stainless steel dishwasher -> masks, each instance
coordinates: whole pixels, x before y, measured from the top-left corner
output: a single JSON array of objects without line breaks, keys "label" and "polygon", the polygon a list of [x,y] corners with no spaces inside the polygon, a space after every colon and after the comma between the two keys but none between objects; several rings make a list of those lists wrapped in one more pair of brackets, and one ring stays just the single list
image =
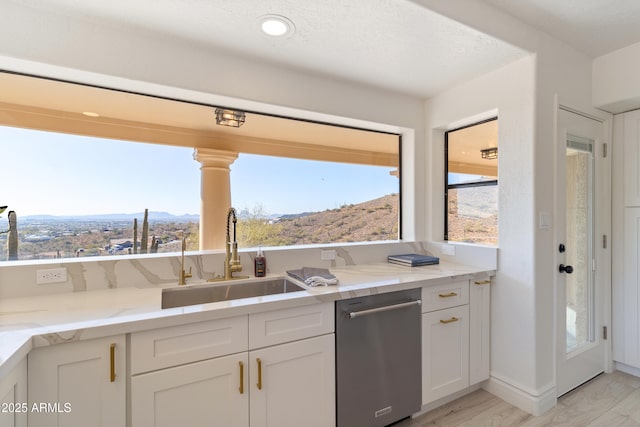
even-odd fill
[{"label": "stainless steel dishwasher", "polygon": [[407,290],[336,301],[336,385],[337,427],[375,427],[389,425],[421,410],[421,344],[420,289]]}]

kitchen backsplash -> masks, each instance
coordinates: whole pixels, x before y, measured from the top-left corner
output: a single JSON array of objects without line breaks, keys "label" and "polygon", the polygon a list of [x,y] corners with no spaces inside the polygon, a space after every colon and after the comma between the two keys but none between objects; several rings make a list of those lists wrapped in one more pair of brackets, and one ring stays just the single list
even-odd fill
[{"label": "kitchen backsplash", "polygon": [[[10,262],[0,266],[0,298],[10,298],[126,287],[167,287],[176,285],[180,268],[180,253],[170,257],[164,254],[134,256],[85,258],[81,260],[63,260],[34,263]],[[287,270],[304,266],[329,268],[339,266],[385,262],[387,255],[403,253],[428,253],[451,261],[496,269],[497,249],[472,245],[456,246],[457,252],[455,256],[442,255],[441,243],[425,243],[386,242],[378,243],[337,245],[297,248],[268,248],[264,250],[267,261],[267,273],[280,274]],[[185,271],[191,269],[192,277],[187,282],[196,282],[223,275],[224,253],[206,253],[186,253],[185,258]],[[61,268],[66,268],[67,280],[61,283],[36,284],[37,270]],[[256,254],[255,250],[241,251],[240,255],[243,271],[234,275],[253,275],[253,260]],[[321,250],[336,250],[336,259],[332,261],[321,260]]]}]

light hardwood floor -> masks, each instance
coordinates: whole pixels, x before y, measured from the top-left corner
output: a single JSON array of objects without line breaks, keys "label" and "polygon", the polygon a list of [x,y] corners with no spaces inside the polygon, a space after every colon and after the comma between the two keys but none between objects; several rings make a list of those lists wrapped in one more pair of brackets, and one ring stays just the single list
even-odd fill
[{"label": "light hardwood floor", "polygon": [[603,427],[640,426],[640,379],[616,370],[614,373],[601,375],[580,387],[559,398],[557,405],[545,414],[535,417],[507,403],[483,390],[479,390],[414,419],[395,424],[394,427],[453,426],[478,427],[487,426],[524,426],[529,427],[548,426]]}]

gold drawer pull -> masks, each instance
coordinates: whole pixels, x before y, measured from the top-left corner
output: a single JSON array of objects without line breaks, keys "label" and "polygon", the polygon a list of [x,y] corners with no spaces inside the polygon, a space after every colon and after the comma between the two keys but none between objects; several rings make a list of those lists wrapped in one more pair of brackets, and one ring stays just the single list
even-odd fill
[{"label": "gold drawer pull", "polygon": [[474,281],[474,284],[479,285],[484,285],[489,284],[492,282],[489,280],[484,280],[480,281]]},{"label": "gold drawer pull", "polygon": [[257,386],[258,390],[262,390],[262,363],[260,358],[257,358],[256,361],[257,361],[258,373],[258,379]]},{"label": "gold drawer pull", "polygon": [[241,361],[239,361],[240,374],[240,378],[239,393],[242,394],[244,393],[244,369],[243,362]]},{"label": "gold drawer pull", "polygon": [[447,294],[439,294],[439,297],[444,298],[446,298],[455,297],[459,295],[455,292],[451,292]]},{"label": "gold drawer pull", "polygon": [[445,324],[451,323],[459,321],[459,318],[453,317],[451,319],[445,320],[440,320],[440,323]]},{"label": "gold drawer pull", "polygon": [[113,343],[110,346],[110,382],[115,382],[116,375],[115,370],[115,353],[116,345],[117,344]]}]

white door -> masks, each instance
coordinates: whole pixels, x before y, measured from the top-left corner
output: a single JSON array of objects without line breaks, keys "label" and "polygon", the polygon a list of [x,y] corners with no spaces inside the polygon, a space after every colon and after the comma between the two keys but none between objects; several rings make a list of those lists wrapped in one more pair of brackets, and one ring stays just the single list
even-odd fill
[{"label": "white door", "polygon": [[603,333],[605,292],[607,279],[605,273],[609,262],[608,251],[604,246],[609,222],[610,191],[606,191],[609,170],[606,166],[608,159],[604,158],[604,123],[561,109],[558,114],[557,162],[558,179],[557,183],[556,272],[556,300],[557,338],[556,391],[559,396],[569,391],[604,371],[605,365],[605,350]]},{"label": "white door", "polygon": [[330,427],[335,425],[335,334],[321,336],[266,348],[250,352],[250,418],[252,427]]},{"label": "white door", "polygon": [[469,305],[465,305],[422,314],[422,404],[425,405],[445,396],[452,394],[469,386]]},{"label": "white door", "polygon": [[136,427],[172,427],[176,426],[191,427],[219,426],[232,427],[249,427],[249,401],[247,352],[231,355],[133,376],[131,382],[131,401],[132,425]]},{"label": "white door", "polygon": [[28,425],[32,427],[99,427],[122,426],[126,424],[126,358],[125,335],[116,336],[85,341],[78,341],[37,348],[28,355],[28,398],[29,402]]}]

